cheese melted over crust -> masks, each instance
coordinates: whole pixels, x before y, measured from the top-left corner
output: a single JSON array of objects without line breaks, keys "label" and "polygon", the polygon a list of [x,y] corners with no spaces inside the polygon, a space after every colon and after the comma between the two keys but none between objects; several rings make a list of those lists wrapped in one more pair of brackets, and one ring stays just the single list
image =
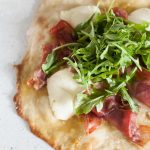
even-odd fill
[{"label": "cheese melted over crust", "polygon": [[77,93],[81,92],[83,90],[82,86],[77,83],[73,78],[73,74],[68,67],[57,72],[50,77],[47,81],[47,86],[49,97],[49,99],[52,111],[53,111],[54,115],[57,119],[63,120],[67,120],[68,119],[74,115],[74,109],[73,111],[74,105],[74,101],[75,103]]},{"label": "cheese melted over crust", "polygon": [[100,12],[100,10],[95,6],[78,6],[80,7],[76,7],[69,10],[61,11],[60,13],[60,17],[61,19],[66,21],[72,25],[72,27],[75,27],[81,23],[85,22],[86,21],[96,12]]}]

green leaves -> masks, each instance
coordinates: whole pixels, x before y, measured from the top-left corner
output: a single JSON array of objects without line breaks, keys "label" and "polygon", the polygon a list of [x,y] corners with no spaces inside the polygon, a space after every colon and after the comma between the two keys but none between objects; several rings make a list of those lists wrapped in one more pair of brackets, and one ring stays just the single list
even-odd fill
[{"label": "green leaves", "polygon": [[148,53],[147,51],[146,54],[142,54],[142,58],[148,70],[150,70],[150,49]]},{"label": "green leaves", "polygon": [[46,74],[50,74],[57,66],[56,61],[56,56],[54,55],[57,55],[53,52],[47,56],[46,63],[42,65],[42,69]]},{"label": "green leaves", "polygon": [[[88,92],[89,88],[93,93],[83,94],[79,94],[77,98],[77,104],[75,108],[76,114],[80,114],[84,113],[86,114],[91,111],[93,107],[101,109],[104,99],[109,96],[118,94],[121,95],[124,100],[128,102],[130,106],[133,111],[137,112],[137,106],[133,99],[128,95],[127,85],[134,76],[138,68],[140,71],[142,67],[144,67],[140,60],[142,60],[149,70],[150,68],[150,45],[148,39],[150,40],[150,35],[145,29],[148,25],[137,25],[133,23],[129,23],[122,18],[116,17],[111,10],[104,14],[96,14],[94,19],[91,19],[87,22],[78,26],[76,32],[78,37],[78,41],[82,46],[77,47],[73,47],[73,53],[71,59],[65,58],[69,66],[73,67],[76,71],[75,79],[81,84],[86,86]],[[99,94],[95,94],[93,87],[93,85],[98,82],[104,82],[108,84],[108,86],[105,90],[105,93],[101,93],[99,90]],[[131,72],[127,72],[128,68],[130,68]]]},{"label": "green leaves", "polygon": [[100,106],[102,101],[104,100],[104,96],[99,95],[101,96],[99,96],[94,93],[95,94],[90,94],[92,95],[88,96],[85,94],[78,94],[77,96],[77,100],[75,108],[75,113],[78,115],[82,114],[86,114],[90,112],[94,106],[97,106],[98,110],[99,109],[103,108]]},{"label": "green leaves", "polygon": [[135,102],[130,96],[128,93],[127,89],[124,87],[122,87],[121,90],[121,95],[124,100],[128,101],[129,104],[133,112],[138,112],[138,106]]},{"label": "green leaves", "polygon": [[[137,67],[141,70],[141,66],[140,66],[138,58],[137,60],[133,58],[129,52],[123,47],[125,46],[121,46],[116,43],[113,43],[113,45],[120,49],[122,51],[121,54],[121,59],[123,59],[122,62],[120,61],[123,69],[124,68],[130,66],[128,65],[131,61],[134,62]],[[123,54],[123,58],[122,56]]]},{"label": "green leaves", "polygon": [[[63,59],[66,63],[76,71],[74,78],[77,82],[83,85],[86,89],[86,94],[80,93],[77,96],[77,101],[75,107],[75,111],[77,115],[82,114],[87,114],[95,107],[99,110],[103,107],[103,103],[106,98],[113,95],[120,95],[124,101],[128,102],[129,106],[131,107],[132,111],[137,112],[138,110],[137,104],[135,102],[130,96],[127,89],[127,86],[134,77],[137,70],[141,70],[143,66],[144,67],[150,70],[150,32],[146,31],[146,29],[149,25],[148,23],[138,24],[133,23],[126,20],[120,17],[116,17],[111,8],[104,14],[95,13],[88,21],[77,26],[75,30],[77,38],[77,43],[71,43],[58,47],[53,50],[53,53],[48,55],[46,62],[42,67],[43,71],[47,74],[51,74],[55,68],[61,65],[56,61],[55,51],[61,49],[65,47],[69,47],[72,51],[72,55]],[[104,91],[94,89],[94,85],[99,82],[106,83],[107,86],[103,89]]]},{"label": "green leaves", "polygon": [[42,70],[48,75],[52,74],[55,69],[56,69],[64,63],[64,60],[59,60],[57,63],[57,54],[56,56],[57,51],[62,49],[66,47],[76,46],[77,47],[81,44],[79,43],[68,43],[57,47],[53,49],[53,51],[49,54],[48,55],[46,59],[46,63],[42,65]]}]

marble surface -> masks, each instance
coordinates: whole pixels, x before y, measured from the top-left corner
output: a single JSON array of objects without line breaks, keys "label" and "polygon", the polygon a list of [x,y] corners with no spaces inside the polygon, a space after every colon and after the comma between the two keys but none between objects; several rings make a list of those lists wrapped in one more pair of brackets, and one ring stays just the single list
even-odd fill
[{"label": "marble surface", "polygon": [[30,131],[27,125],[16,113],[14,105],[12,100],[16,90],[15,85],[16,81],[16,77],[14,67],[13,69],[13,64],[18,64],[21,60],[25,51],[27,45],[26,40],[26,32],[30,25],[34,15],[41,0],[0,0],[0,150],[51,150],[51,148],[44,142],[38,138],[33,135]]}]

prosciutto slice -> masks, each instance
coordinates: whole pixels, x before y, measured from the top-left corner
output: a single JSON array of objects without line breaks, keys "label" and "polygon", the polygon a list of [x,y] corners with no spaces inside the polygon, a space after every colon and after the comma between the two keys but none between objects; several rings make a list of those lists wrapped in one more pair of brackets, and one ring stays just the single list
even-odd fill
[{"label": "prosciutto slice", "polygon": [[130,92],[133,96],[134,97],[139,101],[143,103],[147,106],[150,107],[150,72],[144,69],[142,71],[138,71],[137,75],[136,76],[136,80],[132,83],[134,84],[130,85],[129,90],[130,88]]},{"label": "prosciutto slice", "polygon": [[121,17],[125,19],[128,19],[128,15],[127,11],[123,9],[118,7],[114,7],[113,10],[113,11],[117,17]]},{"label": "prosciutto slice", "polygon": [[107,121],[113,125],[123,133],[126,137],[134,142],[139,142],[140,140],[140,134],[138,128],[136,124],[136,120],[137,114],[132,112],[128,105],[122,102],[121,98],[118,96],[112,96],[106,99],[103,107],[101,111],[99,112],[98,113],[96,109],[93,109],[94,114],[99,117],[102,118]]},{"label": "prosciutto slice", "polygon": [[[52,36],[53,40],[52,39],[51,43],[45,44],[42,49],[41,63],[39,67],[37,68],[33,74],[33,76],[27,81],[27,85],[31,87],[32,87],[37,90],[41,89],[45,84],[46,86],[47,75],[43,72],[41,67],[45,62],[48,55],[49,54],[53,51],[53,49],[61,45],[72,42],[75,40],[75,36],[73,28],[65,21],[61,20],[55,26],[50,29],[50,35]],[[63,48],[57,52],[57,57],[58,61],[63,59],[63,58],[68,56],[72,53],[71,52],[68,48]]]},{"label": "prosciutto slice", "polygon": [[[99,118],[100,120],[103,119],[107,121],[114,126],[119,130],[131,141],[137,144],[142,146],[150,140],[150,127],[148,126],[143,125],[137,126],[136,120],[137,116],[137,114],[131,111],[131,110],[128,104],[123,101],[120,96],[110,96],[112,97],[108,97],[105,101],[102,110],[98,112],[96,108],[93,109],[92,112],[95,116]],[[150,107],[150,72],[144,69],[142,71],[138,71],[136,77],[135,81],[133,81],[133,82],[129,87],[130,94],[136,98],[139,101]],[[96,129],[98,125],[91,122],[95,119],[90,119],[90,121],[89,123],[93,125],[90,133]],[[91,116],[90,114],[90,117],[93,117],[93,115]],[[85,126],[86,128],[90,126]]]}]

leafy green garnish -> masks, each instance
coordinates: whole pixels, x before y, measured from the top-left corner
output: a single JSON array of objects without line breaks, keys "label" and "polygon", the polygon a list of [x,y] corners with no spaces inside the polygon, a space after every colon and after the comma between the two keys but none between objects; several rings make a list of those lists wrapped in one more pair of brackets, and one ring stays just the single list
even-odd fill
[{"label": "leafy green garnish", "polygon": [[[87,90],[92,87],[95,83],[100,82],[105,82],[109,85],[104,93],[99,93],[98,97],[93,97],[95,94],[94,89],[91,93],[85,94],[80,94],[76,97],[78,102],[75,108],[76,115],[77,114],[89,113],[92,109],[94,107],[98,108],[98,105],[102,104],[105,98],[109,97],[109,96],[118,94],[122,96],[123,100],[127,101],[134,112],[138,112],[138,107],[136,103],[130,96],[127,89],[127,85],[134,76],[138,68],[140,70],[145,66],[148,70],[150,66],[150,43],[148,42],[150,35],[145,29],[148,26],[140,24],[129,23],[122,18],[115,16],[111,10],[105,14],[96,14],[95,18],[91,19],[89,23],[79,25],[76,29],[76,32],[78,36],[78,42],[82,44],[82,46],[77,48],[75,47],[72,49],[73,53],[71,58],[65,58],[69,66],[73,67],[76,71],[75,79],[81,84],[85,86]],[[125,72],[129,67],[133,68],[129,73]],[[143,61],[144,64],[139,62]],[[130,66],[135,66],[134,68]]]},{"label": "leafy green garnish", "polygon": [[52,52],[54,53],[52,53],[48,55],[46,60],[46,64],[43,64],[42,66],[42,70],[47,74],[51,74],[49,73],[53,72],[54,69],[58,67],[58,64],[56,62],[56,56],[55,58],[56,53]]},{"label": "leafy green garnish", "polygon": [[[77,115],[82,114],[87,114],[95,107],[99,110],[101,109],[106,98],[110,96],[116,95],[120,95],[123,101],[127,101],[133,112],[138,112],[138,106],[134,100],[130,96],[128,92],[127,86],[134,77],[138,68],[140,71],[143,67],[150,70],[150,33],[146,29],[149,25],[148,23],[138,24],[133,23],[126,20],[120,17],[116,17],[111,8],[109,11],[104,14],[96,13],[86,22],[81,24],[77,26],[75,30],[77,37],[77,41],[78,45],[74,45],[69,48],[72,50],[72,56],[64,58],[64,61],[76,71],[74,78],[77,82],[83,85],[86,89],[86,94],[80,93],[77,96],[77,101],[75,107],[75,111]],[[55,55],[48,56],[46,65],[43,65],[43,69],[47,74],[51,68],[55,67]],[[107,87],[103,91],[94,89],[94,85],[99,82],[107,83]]]},{"label": "leafy green garnish", "polygon": [[[125,78],[123,77],[118,80],[116,79],[114,82],[116,83],[112,85],[114,86],[110,86],[110,88],[105,90],[106,91],[102,91],[94,90],[91,92],[93,93],[88,96],[89,95],[83,94],[81,93],[77,95],[77,99],[76,108],[75,110],[76,114],[86,114],[90,112],[95,105],[98,110],[101,108],[104,101],[107,97],[115,95],[119,92],[123,99],[127,101],[134,112],[136,112],[138,111],[138,107],[137,105],[132,99],[128,93],[128,90],[126,88],[127,83],[133,78],[137,70],[137,68],[134,68],[130,74],[131,75],[127,75]],[[109,78],[110,80],[112,79],[110,78]]]},{"label": "leafy green garnish", "polygon": [[57,51],[69,46],[71,47],[72,46],[78,46],[81,44],[79,43],[67,43],[69,44],[65,44],[60,46],[53,49],[52,53],[48,54],[47,58],[46,59],[46,63],[42,65],[42,69],[47,75],[52,74],[55,69],[62,65],[64,61],[62,60],[61,59],[58,63],[57,58],[56,54],[57,52]]},{"label": "leafy green garnish", "polygon": [[101,101],[103,101],[105,97],[103,95],[99,95],[99,96],[95,94],[96,93],[89,95],[91,96],[87,96],[86,94],[83,94],[81,93],[77,95],[77,101],[76,103],[75,112],[77,115],[81,114],[82,111],[82,114],[86,114],[90,112],[94,106],[99,105]]}]

